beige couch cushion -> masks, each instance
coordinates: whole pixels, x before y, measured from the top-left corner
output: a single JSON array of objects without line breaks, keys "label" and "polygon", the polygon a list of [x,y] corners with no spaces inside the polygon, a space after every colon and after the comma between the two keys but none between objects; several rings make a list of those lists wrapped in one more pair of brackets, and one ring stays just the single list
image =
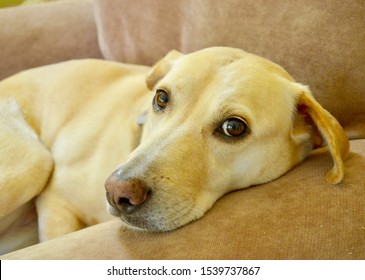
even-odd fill
[{"label": "beige couch cushion", "polygon": [[93,6],[91,0],[75,0],[73,1],[65,1],[47,4],[17,7],[0,9],[0,80],[26,69],[58,62],[71,59],[84,58],[100,58],[102,57],[97,40],[96,28],[93,13]]},{"label": "beige couch cushion", "polygon": [[203,218],[179,229],[168,233],[157,233],[137,232],[124,228],[119,220],[108,222],[53,240],[0,257],[4,259],[365,259],[365,180],[364,176],[365,164],[365,140],[356,140],[351,143],[352,152],[346,164],[346,176],[343,183],[337,186],[327,185],[324,181],[324,174],[332,163],[329,155],[319,155],[311,157],[307,161],[276,181],[229,194],[220,199]]},{"label": "beige couch cushion", "polygon": [[219,45],[238,47],[273,60],[288,70],[297,81],[309,85],[320,103],[336,116],[346,129],[351,138],[365,137],[365,35],[365,1],[322,0],[294,1],[280,0],[276,1],[256,0],[231,1],[211,0],[196,1],[192,0],[173,1],[157,0],[146,0],[135,1],[125,0],[95,0],[95,8],[99,39],[103,55],[108,59],[140,64],[152,64],[170,50],[174,49],[189,52],[210,46]]}]

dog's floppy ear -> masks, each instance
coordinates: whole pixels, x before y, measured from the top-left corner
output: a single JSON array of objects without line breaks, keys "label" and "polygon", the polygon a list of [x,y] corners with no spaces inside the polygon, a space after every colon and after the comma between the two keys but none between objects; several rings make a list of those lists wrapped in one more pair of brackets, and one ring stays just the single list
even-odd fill
[{"label": "dog's floppy ear", "polygon": [[322,142],[328,146],[328,149],[333,159],[334,165],[330,171],[326,175],[326,181],[332,184],[336,184],[340,183],[344,175],[344,166],[343,161],[347,156],[349,152],[349,141],[343,129],[336,119],[315,100],[307,87],[301,85],[301,90],[297,97],[297,112],[303,116],[306,122],[314,126],[314,135],[312,135],[313,139],[314,147],[322,146]]},{"label": "dog's floppy ear", "polygon": [[152,90],[156,83],[165,76],[170,69],[174,61],[183,55],[183,54],[175,50],[171,50],[165,57],[160,60],[155,64],[147,75],[146,80],[147,85],[148,89]]}]

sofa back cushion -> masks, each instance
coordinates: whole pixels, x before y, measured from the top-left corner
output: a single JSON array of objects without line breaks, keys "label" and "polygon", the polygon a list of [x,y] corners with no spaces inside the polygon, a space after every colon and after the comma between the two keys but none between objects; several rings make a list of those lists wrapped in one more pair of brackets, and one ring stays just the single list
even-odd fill
[{"label": "sofa back cushion", "polygon": [[100,47],[105,58],[130,63],[151,65],[173,48],[186,53],[210,46],[228,46],[241,48],[247,51],[267,58],[281,65],[299,82],[309,85],[318,101],[337,118],[344,127],[351,138],[365,138],[365,2],[354,0],[344,1],[340,0],[276,1],[254,0],[231,1],[209,0],[182,0],[178,1],[148,0],[131,1],[95,0],[95,11]]}]

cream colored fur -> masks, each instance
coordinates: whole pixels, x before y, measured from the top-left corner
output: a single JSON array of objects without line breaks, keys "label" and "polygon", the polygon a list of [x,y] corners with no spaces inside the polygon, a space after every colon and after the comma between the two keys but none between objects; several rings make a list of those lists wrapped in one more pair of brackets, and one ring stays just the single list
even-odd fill
[{"label": "cream colored fur", "polygon": [[[344,175],[343,160],[348,152],[348,141],[341,127],[335,119],[315,101],[307,87],[295,82],[285,70],[270,61],[237,49],[216,47],[185,55],[173,51],[151,68],[94,60],[73,61],[44,67],[20,73],[0,83],[0,215],[0,249],[4,252],[14,249],[7,246],[9,230],[16,232],[23,227],[38,222],[40,240],[47,240],[113,218],[106,210],[104,183],[112,172],[123,178],[138,178],[149,188],[151,196],[131,214],[126,214],[109,205],[109,212],[119,217],[132,227],[158,231],[172,230],[201,217],[224,193],[276,179],[308,156],[314,148],[327,144],[335,164],[326,177],[329,183],[339,183]],[[240,137],[229,137],[222,132],[222,124],[228,119],[237,117],[246,121],[249,130]],[[162,89],[168,93],[169,101],[163,111],[157,111],[152,104],[155,92]],[[148,111],[140,146],[140,129],[135,122],[144,111]],[[31,234],[23,234],[23,240],[34,240],[35,230]],[[30,209],[35,203],[37,212],[21,210]]]}]

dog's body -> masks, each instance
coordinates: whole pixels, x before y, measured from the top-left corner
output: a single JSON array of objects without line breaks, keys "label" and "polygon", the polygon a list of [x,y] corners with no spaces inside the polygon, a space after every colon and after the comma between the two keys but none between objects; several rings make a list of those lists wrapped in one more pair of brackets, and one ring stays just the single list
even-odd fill
[{"label": "dog's body", "polygon": [[[343,159],[348,151],[348,141],[338,122],[314,100],[306,87],[296,83],[280,66],[259,57],[232,48],[211,48],[185,56],[173,51],[152,68],[94,60],[75,61],[44,67],[18,74],[0,83],[0,186],[1,192],[0,205],[0,247],[4,253],[17,247],[5,248],[5,244],[18,228],[28,225],[29,229],[23,237],[37,234],[34,221],[38,222],[40,240],[47,240],[111,218],[105,209],[105,191],[103,186],[106,179],[112,173],[105,185],[110,211],[133,227],[161,231],[174,229],[202,216],[218,198],[230,191],[270,181],[280,176],[301,161],[324,140],[328,145],[335,164],[326,179],[332,183],[339,183],[343,176]],[[135,120],[148,110],[140,146],[131,154],[140,141],[140,129]],[[36,203],[37,216],[32,206]],[[144,82],[147,74],[147,88]]]},{"label": "dog's body", "polygon": [[[139,140],[140,129],[135,121],[142,114],[151,98],[144,82],[145,76],[149,68],[126,65],[94,60],[68,62],[40,68],[19,74],[0,83],[0,143],[1,151],[0,158],[1,166],[0,181],[1,195],[0,199],[1,233],[6,240],[0,240],[1,247],[10,245],[8,237],[13,239],[14,233],[9,231],[9,225],[24,220],[25,213],[20,215],[19,207],[32,208],[27,204],[32,204],[36,198],[41,240],[50,239],[111,218],[106,209],[104,183],[108,176],[121,160],[125,159],[136,146]],[[9,220],[6,226],[3,220]],[[22,238],[31,238],[28,234]],[[18,231],[18,227],[13,226],[14,230]],[[13,219],[9,216],[13,212]]]}]

